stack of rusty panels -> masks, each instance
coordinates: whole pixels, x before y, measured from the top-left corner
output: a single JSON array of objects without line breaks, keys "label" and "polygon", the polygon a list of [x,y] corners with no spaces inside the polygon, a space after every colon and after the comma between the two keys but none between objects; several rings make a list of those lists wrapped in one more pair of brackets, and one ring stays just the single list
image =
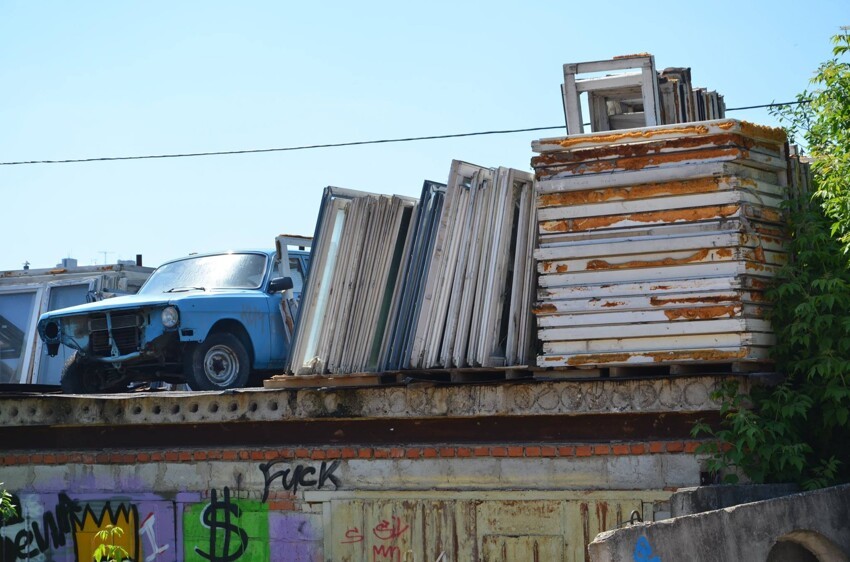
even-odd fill
[{"label": "stack of rusty panels", "polygon": [[531,357],[529,349],[532,336],[532,306],[534,281],[532,253],[536,229],[533,181],[531,174],[507,168],[486,168],[453,160],[439,224],[433,244],[423,292],[417,313],[408,363],[403,366],[418,369],[428,368],[524,366]]},{"label": "stack of rusty panels", "polygon": [[380,195],[329,187],[324,193],[311,252],[310,274],[303,293],[296,332],[290,355],[289,371],[295,374],[352,373],[376,370],[390,315],[390,308],[396,297],[402,257],[409,240],[409,233],[416,202],[413,198]]},{"label": "stack of rusty panels", "polygon": [[540,277],[535,312],[542,349],[537,366],[591,368],[653,364],[732,363],[768,361],[773,338],[763,294],[779,267],[786,261],[787,234],[781,203],[786,198],[788,161],[784,132],[729,119],[548,139],[534,142],[539,235],[535,256]]}]

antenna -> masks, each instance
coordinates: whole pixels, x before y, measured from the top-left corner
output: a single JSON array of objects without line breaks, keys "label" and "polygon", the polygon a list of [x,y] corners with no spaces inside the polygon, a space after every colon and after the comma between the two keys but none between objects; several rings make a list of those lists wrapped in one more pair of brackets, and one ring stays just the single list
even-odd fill
[{"label": "antenna", "polygon": [[115,254],[115,252],[102,250],[98,252],[103,254],[103,259],[104,259],[103,263],[105,266],[108,262],[108,254]]}]

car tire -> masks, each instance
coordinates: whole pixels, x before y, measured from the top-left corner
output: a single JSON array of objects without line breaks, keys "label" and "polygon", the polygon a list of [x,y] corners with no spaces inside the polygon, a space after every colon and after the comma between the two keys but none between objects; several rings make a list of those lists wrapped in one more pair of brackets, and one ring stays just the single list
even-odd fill
[{"label": "car tire", "polygon": [[78,352],[73,352],[63,367],[60,383],[63,393],[72,394],[90,394],[103,392],[103,381],[97,369],[92,365],[82,359]]},{"label": "car tire", "polygon": [[245,345],[240,338],[230,332],[217,332],[209,335],[204,342],[197,345],[191,353],[191,359],[188,363],[185,375],[189,386],[194,390],[221,390],[245,387],[251,372],[250,357]]}]

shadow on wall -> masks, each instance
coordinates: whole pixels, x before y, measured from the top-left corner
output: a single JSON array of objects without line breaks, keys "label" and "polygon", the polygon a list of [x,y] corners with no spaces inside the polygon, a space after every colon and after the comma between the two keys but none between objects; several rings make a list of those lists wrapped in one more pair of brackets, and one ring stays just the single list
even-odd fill
[{"label": "shadow on wall", "polygon": [[848,562],[848,556],[830,540],[819,533],[812,531],[795,531],[779,537],[768,554],[767,562]]}]

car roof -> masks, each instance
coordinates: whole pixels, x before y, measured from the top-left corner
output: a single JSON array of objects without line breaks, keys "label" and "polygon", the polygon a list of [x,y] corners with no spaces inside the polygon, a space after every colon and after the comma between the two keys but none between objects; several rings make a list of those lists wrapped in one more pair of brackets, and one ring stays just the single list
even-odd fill
[{"label": "car roof", "polygon": [[[244,249],[240,250],[231,250],[200,253],[193,253],[180,257],[168,260],[162,263],[158,267],[175,262],[184,260],[211,256],[233,254],[263,254],[267,256],[272,257],[276,255],[276,250],[272,249]],[[307,255],[311,252],[303,250],[289,250],[289,254]]]}]

